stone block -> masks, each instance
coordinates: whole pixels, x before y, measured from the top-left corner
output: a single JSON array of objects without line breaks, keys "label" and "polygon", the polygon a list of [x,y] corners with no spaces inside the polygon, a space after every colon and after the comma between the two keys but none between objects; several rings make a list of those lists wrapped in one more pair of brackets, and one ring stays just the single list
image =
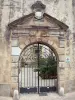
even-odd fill
[{"label": "stone block", "polygon": [[75,80],[69,80],[71,79],[65,81],[65,89],[66,93],[69,92],[75,91]]},{"label": "stone block", "polygon": [[59,62],[59,67],[61,68],[65,68],[65,62]]},{"label": "stone block", "polygon": [[13,83],[18,83],[18,77],[11,77]]},{"label": "stone block", "polygon": [[17,63],[19,59],[19,56],[12,56],[12,62],[15,63],[16,62]]},{"label": "stone block", "polygon": [[18,83],[12,83],[11,86],[11,95],[13,98],[14,93],[14,90],[17,89],[18,91]]},{"label": "stone block", "polygon": [[64,62],[65,60],[65,55],[60,55],[59,57],[59,61]]},{"label": "stone block", "polygon": [[12,63],[12,67],[17,68],[18,67],[18,63]]},{"label": "stone block", "polygon": [[61,80],[59,81],[64,81],[65,77],[64,78],[64,74],[60,74],[59,79]]},{"label": "stone block", "polygon": [[19,100],[19,94],[18,90],[14,90],[13,100]]},{"label": "stone block", "polygon": [[18,46],[18,39],[12,39],[11,43],[13,47],[14,46]]},{"label": "stone block", "polygon": [[60,47],[65,47],[65,45],[64,41],[60,41]]},{"label": "stone block", "polygon": [[18,76],[18,68],[13,68],[12,67],[11,76]]},{"label": "stone block", "polygon": [[10,90],[11,92],[10,85],[9,84],[0,84],[0,96],[10,96]]},{"label": "stone block", "polygon": [[65,48],[58,48],[58,54],[60,55],[64,55],[65,54],[64,50],[65,52]]},{"label": "stone block", "polygon": [[64,96],[64,88],[62,87],[60,87],[59,94],[60,96]]}]

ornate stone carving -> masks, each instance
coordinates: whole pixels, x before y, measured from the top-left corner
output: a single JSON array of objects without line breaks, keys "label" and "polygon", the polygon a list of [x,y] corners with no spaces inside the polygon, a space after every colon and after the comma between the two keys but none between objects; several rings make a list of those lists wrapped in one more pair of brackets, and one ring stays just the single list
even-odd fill
[{"label": "ornate stone carving", "polygon": [[37,1],[30,7],[33,9],[38,9],[39,10],[47,8],[46,7],[41,1]]}]

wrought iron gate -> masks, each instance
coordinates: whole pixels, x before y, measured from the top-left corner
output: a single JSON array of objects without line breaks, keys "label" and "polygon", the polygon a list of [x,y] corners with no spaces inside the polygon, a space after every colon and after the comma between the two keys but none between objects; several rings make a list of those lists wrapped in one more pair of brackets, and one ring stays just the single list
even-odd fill
[{"label": "wrought iron gate", "polygon": [[19,77],[19,83],[20,93],[32,93],[30,92],[36,93],[36,92],[40,93],[41,92],[45,92],[56,91],[57,83],[57,59],[53,51],[47,46],[43,44],[37,43],[34,44],[29,46],[26,49],[25,48],[21,54],[19,61],[20,70]]}]

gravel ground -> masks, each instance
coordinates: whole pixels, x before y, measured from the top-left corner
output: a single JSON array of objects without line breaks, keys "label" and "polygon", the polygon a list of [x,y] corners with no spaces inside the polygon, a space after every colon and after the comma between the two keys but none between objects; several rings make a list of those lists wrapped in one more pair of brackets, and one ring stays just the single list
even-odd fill
[{"label": "gravel ground", "polygon": [[[40,96],[37,94],[28,94],[22,95],[20,96],[20,100],[75,100],[75,92],[71,92],[73,93],[68,93],[63,96],[59,96],[58,94],[54,93],[48,93],[48,95],[46,96]],[[14,100],[10,97],[4,97],[0,96],[0,100]]]}]

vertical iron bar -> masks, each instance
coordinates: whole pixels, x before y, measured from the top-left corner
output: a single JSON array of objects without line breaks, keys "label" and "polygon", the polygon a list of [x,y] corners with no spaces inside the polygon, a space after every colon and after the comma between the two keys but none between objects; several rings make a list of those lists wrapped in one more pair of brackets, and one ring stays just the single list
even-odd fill
[{"label": "vertical iron bar", "polygon": [[27,66],[27,89],[28,87],[28,64]]},{"label": "vertical iron bar", "polygon": [[[35,74],[35,88],[37,86],[36,83],[36,71]],[[37,68],[35,65],[35,70]]]},{"label": "vertical iron bar", "polygon": [[29,88],[30,86],[30,63],[29,65]]},{"label": "vertical iron bar", "polygon": [[20,83],[19,76],[20,78],[19,74],[20,72],[19,65],[19,61],[18,64],[18,90],[20,94]]},{"label": "vertical iron bar", "polygon": [[32,68],[32,88],[33,86],[33,65],[31,66]]},{"label": "vertical iron bar", "polygon": [[[39,68],[39,42],[38,45],[38,50],[37,54],[38,58],[37,56],[38,60],[37,58],[38,62],[38,70]],[[38,95],[39,93],[39,69],[38,71]]]},{"label": "vertical iron bar", "polygon": [[24,66],[24,88],[25,86],[25,64]]},{"label": "vertical iron bar", "polygon": [[22,86],[22,66],[21,68],[21,88]]},{"label": "vertical iron bar", "polygon": [[42,78],[41,80],[41,88],[42,86]]},{"label": "vertical iron bar", "polygon": [[[47,80],[49,79],[46,79],[46,88],[47,86]],[[47,63],[46,65],[47,69],[48,69]]]}]

